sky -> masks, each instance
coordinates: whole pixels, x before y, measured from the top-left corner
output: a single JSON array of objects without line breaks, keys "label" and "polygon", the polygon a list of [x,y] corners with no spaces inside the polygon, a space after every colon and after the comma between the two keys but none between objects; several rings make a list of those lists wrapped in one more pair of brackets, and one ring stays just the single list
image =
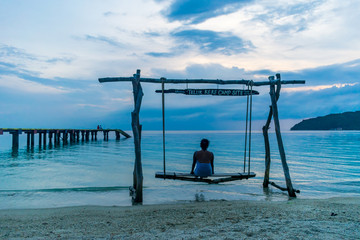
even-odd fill
[{"label": "sky", "polygon": [[[360,22],[360,1],[320,0],[277,1],[255,0],[135,0],[129,1],[103,0],[0,0],[0,128],[95,128],[99,123],[105,128],[131,129],[131,112],[133,108],[132,83],[98,83],[98,77],[130,77],[140,68],[142,77],[234,79],[247,79],[257,81],[267,81],[268,77],[280,73],[284,80],[307,80],[305,85],[284,85],[278,103],[280,117],[284,131],[303,119],[335,113],[360,110],[360,32],[357,27]],[[168,94],[166,98],[166,129],[171,130],[244,130],[246,97],[191,96]],[[161,89],[160,85],[143,83],[144,96],[140,116],[144,130],[158,130],[162,129],[161,106],[161,94],[156,94],[155,89]],[[270,105],[269,86],[255,88],[261,94],[253,97],[253,130],[260,130],[266,120]],[[165,88],[224,88],[216,85],[173,85],[167,84]],[[232,86],[241,90],[244,86]]]}]

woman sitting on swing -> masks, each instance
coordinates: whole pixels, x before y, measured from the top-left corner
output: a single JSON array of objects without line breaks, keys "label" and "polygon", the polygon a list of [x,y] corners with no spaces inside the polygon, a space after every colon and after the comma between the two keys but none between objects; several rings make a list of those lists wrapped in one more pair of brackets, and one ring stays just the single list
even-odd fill
[{"label": "woman sitting on swing", "polygon": [[[193,156],[193,162],[191,172],[190,174],[195,174],[195,176],[205,177],[210,176],[215,173],[214,172],[214,156],[212,152],[206,150],[208,149],[209,143],[210,143],[208,139],[202,139],[200,145],[200,146],[202,150],[198,151],[195,152]],[[195,166],[195,164],[196,165],[196,169]],[[195,167],[195,171],[194,170]]]}]

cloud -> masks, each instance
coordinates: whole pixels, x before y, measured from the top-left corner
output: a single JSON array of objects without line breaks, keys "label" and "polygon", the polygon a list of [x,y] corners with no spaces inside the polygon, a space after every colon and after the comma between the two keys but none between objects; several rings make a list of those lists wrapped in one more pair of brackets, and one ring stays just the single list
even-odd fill
[{"label": "cloud", "polygon": [[[252,79],[253,75],[241,68],[235,67],[228,68],[223,66],[219,64],[192,64],[187,67],[183,70],[179,71],[173,71],[165,69],[160,68],[156,68],[152,69],[153,74],[158,76],[162,76],[168,78],[198,78],[221,79],[240,79],[238,78]],[[267,76],[269,75],[271,74],[267,74]]]},{"label": "cloud", "polygon": [[112,46],[120,48],[123,48],[124,46],[125,45],[121,43],[114,39],[104,36],[100,35],[98,36],[86,35],[85,38],[85,40],[96,42],[105,43]]},{"label": "cloud", "polygon": [[70,91],[61,87],[58,87],[48,86],[40,83],[27,80],[14,76],[0,76],[0,85],[1,87],[23,92],[28,93],[32,93],[32,94],[36,93],[47,94],[61,94],[70,92]]},{"label": "cloud", "polygon": [[206,20],[217,16],[231,13],[236,11],[242,7],[246,4],[253,1],[249,0],[241,0],[243,1],[235,0],[221,0],[223,1],[215,0],[174,0],[167,10],[165,10],[163,14],[171,21],[181,21],[188,22],[194,24],[200,23]]},{"label": "cloud", "polygon": [[73,62],[74,58],[66,57],[55,57],[57,58],[53,58],[46,60],[46,62],[51,63],[64,63],[69,64]]},{"label": "cloud", "polygon": [[207,53],[218,53],[226,55],[229,55],[241,53],[246,53],[254,47],[250,41],[244,41],[240,38],[234,35],[229,32],[218,32],[207,30],[203,30],[192,29],[188,30],[175,31],[171,33],[172,37],[176,38],[178,42],[186,44],[192,44],[198,47],[202,52]]},{"label": "cloud", "polygon": [[261,14],[255,15],[252,21],[259,21],[265,24],[270,27],[272,32],[276,33],[285,34],[300,32],[306,30],[310,25],[317,17],[314,13],[318,7],[326,2],[323,0],[313,0],[300,3],[287,1],[286,3],[280,1],[280,2],[268,4],[263,5],[263,10]]},{"label": "cloud", "polygon": [[175,52],[149,52],[145,54],[152,57],[161,58],[169,58],[174,56],[177,55]]},{"label": "cloud", "polygon": [[296,79],[307,79],[306,85],[309,86],[327,85],[338,84],[345,84],[358,83],[360,80],[359,75],[360,77],[360,59],[356,59],[348,62],[335,64],[300,70],[288,72],[283,72],[283,75],[285,75],[289,78]]},{"label": "cloud", "polygon": [[286,88],[282,90],[285,92],[298,92],[319,91],[335,87],[337,88],[341,88],[349,86],[354,86],[360,83],[337,83],[339,84],[326,85],[310,86],[291,88]]},{"label": "cloud", "polygon": [[21,49],[11,46],[6,45],[2,45],[1,47],[0,45],[0,58],[16,57],[19,58],[31,60],[37,60],[37,57],[34,55],[27,53],[25,50]]}]

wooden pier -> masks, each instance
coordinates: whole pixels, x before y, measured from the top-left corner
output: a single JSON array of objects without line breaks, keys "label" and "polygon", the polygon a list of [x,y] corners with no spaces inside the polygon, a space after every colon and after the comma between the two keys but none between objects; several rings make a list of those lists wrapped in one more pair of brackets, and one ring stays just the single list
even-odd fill
[{"label": "wooden pier", "polygon": [[61,141],[65,144],[78,142],[83,141],[97,140],[98,133],[102,131],[105,142],[109,139],[109,132],[115,132],[116,140],[120,140],[120,134],[127,138],[132,137],[121,129],[37,129],[15,128],[0,128],[0,135],[2,135],[5,131],[12,135],[12,147],[16,149],[19,147],[19,135],[23,134],[23,133],[27,135],[27,147],[34,147],[35,143],[35,134],[38,134],[38,144],[40,147],[47,144],[47,141],[49,144],[60,145]]}]

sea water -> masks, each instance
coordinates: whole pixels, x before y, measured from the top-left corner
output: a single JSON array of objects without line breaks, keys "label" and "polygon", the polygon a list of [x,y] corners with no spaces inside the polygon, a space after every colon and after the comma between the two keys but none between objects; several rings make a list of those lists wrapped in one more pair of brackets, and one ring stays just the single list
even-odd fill
[{"label": "sea water", "polygon": [[[103,141],[100,134],[99,140],[56,146],[35,147],[28,149],[26,145],[26,134],[20,135],[20,148],[14,151],[11,146],[11,136],[6,133],[0,137],[0,209],[25,208],[47,208],[84,205],[125,206],[132,204],[128,189],[132,184],[132,177],[134,165],[134,144],[132,138],[115,140],[115,136],[110,136],[108,141]],[[283,132],[282,136],[293,187],[301,191],[297,198],[320,198],[360,196],[360,131],[323,131],[297,132]],[[144,131],[142,135],[142,161],[144,180],[144,204],[153,204],[174,203],[194,201],[229,200],[266,200],[279,201],[288,199],[287,193],[270,186],[269,190],[264,190],[262,186],[265,167],[264,139],[261,132],[253,132],[251,138],[251,153],[250,170],[256,173],[256,177],[251,179],[218,184],[211,184],[159,179],[154,177],[156,171],[163,171],[162,132]],[[166,171],[190,172],[193,153],[200,148],[199,143],[202,138],[208,138],[210,142],[209,150],[215,154],[215,172],[244,172],[244,148],[245,136],[244,132],[180,131],[166,133]],[[286,186],[275,134],[270,132],[271,160],[270,180],[282,186]]]}]

